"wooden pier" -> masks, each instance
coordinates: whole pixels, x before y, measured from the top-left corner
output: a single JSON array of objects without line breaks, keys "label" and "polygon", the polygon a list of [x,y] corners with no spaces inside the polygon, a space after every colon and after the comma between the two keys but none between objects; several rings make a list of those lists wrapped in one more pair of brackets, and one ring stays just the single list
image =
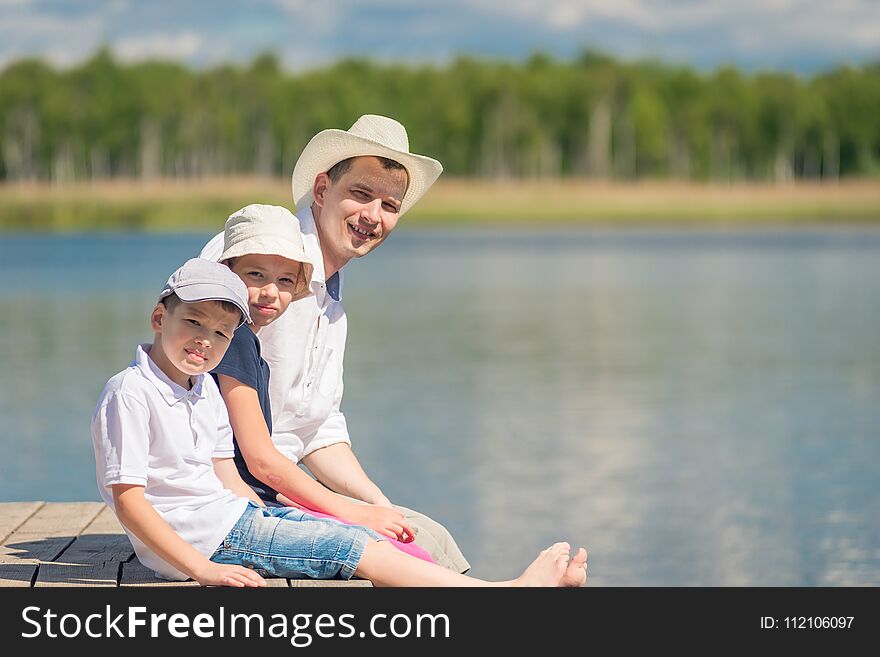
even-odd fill
[{"label": "wooden pier", "polygon": [[[140,587],[199,586],[195,581],[171,582],[157,578],[152,571],[144,567],[135,556],[130,543],[114,514],[105,504],[98,502],[49,503],[44,502],[0,503],[0,587]],[[372,586],[368,580],[320,580],[271,578],[266,581],[272,587],[335,587]]]}]

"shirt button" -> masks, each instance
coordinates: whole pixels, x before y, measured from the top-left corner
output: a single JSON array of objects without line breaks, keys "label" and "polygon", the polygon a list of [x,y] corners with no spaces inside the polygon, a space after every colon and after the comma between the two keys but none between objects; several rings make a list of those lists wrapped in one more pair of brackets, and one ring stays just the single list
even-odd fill
[{"label": "shirt button", "polygon": [[298,417],[302,417],[305,413],[306,412],[302,410],[298,410],[295,412],[295,416]]}]

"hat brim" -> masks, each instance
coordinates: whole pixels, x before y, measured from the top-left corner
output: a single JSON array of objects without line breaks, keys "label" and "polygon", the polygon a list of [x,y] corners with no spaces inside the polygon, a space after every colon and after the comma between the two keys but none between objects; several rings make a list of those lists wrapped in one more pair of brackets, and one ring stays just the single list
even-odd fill
[{"label": "hat brim", "polygon": [[315,180],[319,173],[325,172],[339,162],[352,157],[365,156],[384,157],[400,163],[407,171],[409,179],[407,189],[401,202],[400,215],[402,215],[417,202],[439,177],[443,169],[441,163],[433,158],[391,148],[377,142],[343,130],[330,129],[319,132],[311,139],[304,149],[294,168],[291,182],[294,202],[297,209],[310,206],[313,200],[312,191]]},{"label": "hat brim", "polygon": [[314,267],[311,261],[306,254],[304,248],[289,240],[276,237],[274,242],[270,244],[258,239],[251,238],[243,240],[227,249],[217,258],[220,263],[231,259],[251,255],[273,255],[282,257],[300,264],[302,268],[302,275],[303,285],[297,287],[293,295],[293,300],[295,301],[310,295],[311,291],[309,285],[313,275]]},{"label": "hat brim", "polygon": [[205,301],[227,301],[235,305],[242,312],[242,320],[239,325],[251,321],[247,305],[243,305],[237,298],[236,293],[221,283],[191,283],[193,284],[181,285],[173,290],[180,300],[186,303],[195,303]]}]

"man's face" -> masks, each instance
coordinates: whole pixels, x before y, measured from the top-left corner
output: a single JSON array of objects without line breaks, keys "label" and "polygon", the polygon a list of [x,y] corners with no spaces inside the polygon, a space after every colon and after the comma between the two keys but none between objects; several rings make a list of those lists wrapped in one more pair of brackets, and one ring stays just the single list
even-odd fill
[{"label": "man's face", "polygon": [[350,260],[367,254],[384,241],[397,225],[401,202],[406,191],[408,179],[404,169],[386,169],[376,157],[368,156],[355,158],[350,169],[334,183],[326,173],[319,174],[316,179],[314,190],[317,223],[325,265],[329,269],[338,270]]}]

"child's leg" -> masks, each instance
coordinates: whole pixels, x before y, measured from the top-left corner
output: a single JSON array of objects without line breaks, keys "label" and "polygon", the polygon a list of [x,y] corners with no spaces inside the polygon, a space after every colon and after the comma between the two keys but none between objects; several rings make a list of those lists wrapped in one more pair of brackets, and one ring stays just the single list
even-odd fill
[{"label": "child's leg", "polygon": [[375,532],[359,526],[349,526],[333,520],[316,518],[294,508],[267,509],[256,507],[246,514],[211,558],[217,563],[234,563],[253,568],[259,572],[280,577],[308,577],[318,579],[364,577],[379,586],[581,586],[585,579],[586,553],[582,550],[569,562],[569,544],[558,543],[543,551],[517,579],[492,583],[459,574],[397,550]]},{"label": "child's leg", "polygon": [[417,586],[440,587],[495,586],[531,586],[544,587],[567,586],[582,586],[585,580],[586,552],[581,549],[570,563],[568,557],[570,548],[567,543],[557,543],[540,553],[536,560],[516,579],[497,582],[489,582],[453,572],[435,564],[423,561],[396,550],[385,542],[371,542],[365,547],[355,574],[371,581],[377,586]]},{"label": "child's leg", "polygon": [[266,508],[251,506],[210,559],[215,562],[241,565],[253,569],[263,575],[281,577],[322,579],[351,578],[354,574],[366,545],[381,536],[371,530],[357,526],[347,526],[337,521],[316,518],[294,508]]}]

